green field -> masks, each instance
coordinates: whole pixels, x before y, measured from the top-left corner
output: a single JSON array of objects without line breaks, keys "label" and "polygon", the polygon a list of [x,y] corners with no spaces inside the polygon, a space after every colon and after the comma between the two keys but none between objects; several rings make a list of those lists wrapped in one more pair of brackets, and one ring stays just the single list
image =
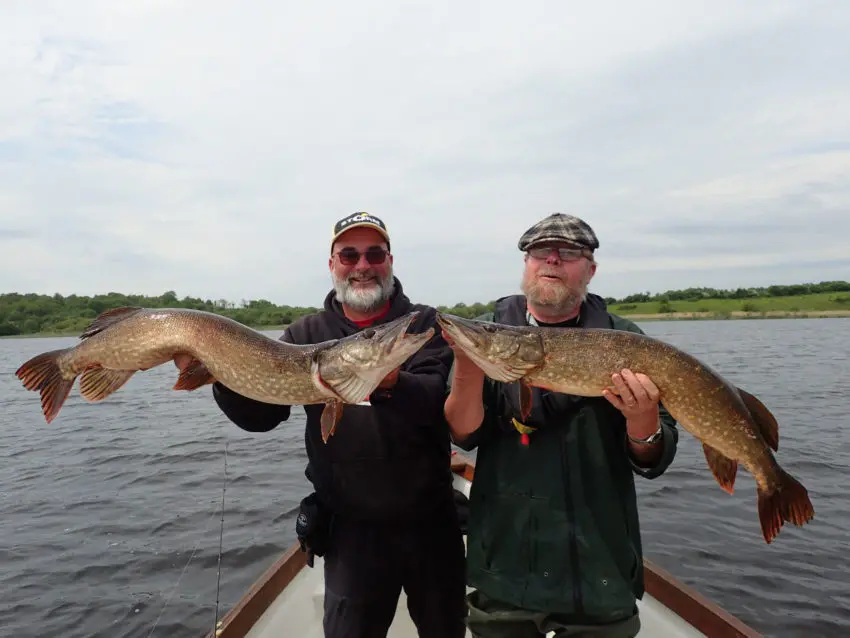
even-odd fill
[{"label": "green field", "polygon": [[774,316],[785,315],[793,316],[802,314],[821,315],[826,312],[832,315],[840,316],[844,314],[850,315],[850,293],[816,293],[792,296],[760,297],[741,299],[710,299],[671,301],[653,301],[633,303],[616,303],[608,308],[614,313],[623,316],[642,315],[657,315],[662,318],[666,315],[676,315],[697,313],[718,316],[754,315],[758,316],[769,313]]}]

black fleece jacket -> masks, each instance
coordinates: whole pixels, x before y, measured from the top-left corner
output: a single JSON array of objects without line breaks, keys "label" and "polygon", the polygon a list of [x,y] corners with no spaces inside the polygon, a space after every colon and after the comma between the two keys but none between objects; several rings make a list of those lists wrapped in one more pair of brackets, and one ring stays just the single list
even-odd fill
[{"label": "black fleece jacket", "polygon": [[[411,304],[397,277],[390,309],[375,325],[390,321],[416,309],[421,312],[407,332],[420,333],[433,325],[436,335],[402,365],[396,385],[388,391],[379,389],[370,397],[370,405],[344,405],[342,418],[326,445],[321,439],[320,420],[323,404],[303,406],[307,417],[305,441],[309,460],[306,475],[313,484],[318,498],[337,516],[360,521],[401,523],[422,521],[442,512],[454,516],[450,463],[450,434],[443,413],[445,389],[453,355],[435,321],[436,309],[420,304]],[[223,413],[239,427],[249,432],[268,432],[290,417],[291,407],[264,403],[243,397],[216,381],[213,387],[213,396]],[[308,344],[345,337],[362,329],[346,317],[332,290],[325,298],[323,311],[301,318],[289,326],[281,337],[282,341],[297,344]]]}]

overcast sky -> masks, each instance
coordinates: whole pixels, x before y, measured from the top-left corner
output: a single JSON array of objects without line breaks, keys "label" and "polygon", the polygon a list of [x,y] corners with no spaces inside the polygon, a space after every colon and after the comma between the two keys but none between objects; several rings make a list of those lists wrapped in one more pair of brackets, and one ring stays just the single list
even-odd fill
[{"label": "overcast sky", "polygon": [[414,301],[434,304],[485,301],[518,291],[522,262],[515,243],[525,228],[552,211],[570,212],[586,219],[600,235],[599,268],[590,290],[608,296],[695,286],[733,287],[850,278],[850,2],[719,1],[381,2],[374,0],[328,3],[149,0],[142,2],[4,0],[0,13],[0,291],[94,294],[113,291],[229,299],[263,298],[292,305],[319,305],[330,286],[327,263],[331,226],[339,217],[362,209],[382,217],[390,228],[397,275]]}]

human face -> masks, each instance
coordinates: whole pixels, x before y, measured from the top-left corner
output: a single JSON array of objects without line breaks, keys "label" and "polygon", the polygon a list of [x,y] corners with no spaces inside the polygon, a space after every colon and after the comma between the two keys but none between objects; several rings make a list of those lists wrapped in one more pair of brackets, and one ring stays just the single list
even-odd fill
[{"label": "human face", "polygon": [[[392,255],[387,252],[383,263],[370,264],[366,255],[368,249],[378,247],[387,250],[387,245],[382,235],[372,228],[357,227],[347,231],[337,239],[333,246],[329,266],[335,291],[339,301],[359,312],[366,313],[372,312],[382,307],[392,294],[394,286],[393,278]],[[344,264],[339,252],[355,250],[361,255],[355,264]]]},{"label": "human face", "polygon": [[586,297],[588,284],[595,273],[596,265],[592,258],[592,253],[563,242],[551,242],[535,246],[526,253],[524,270],[521,288],[531,306],[544,310],[550,316],[571,314]]}]

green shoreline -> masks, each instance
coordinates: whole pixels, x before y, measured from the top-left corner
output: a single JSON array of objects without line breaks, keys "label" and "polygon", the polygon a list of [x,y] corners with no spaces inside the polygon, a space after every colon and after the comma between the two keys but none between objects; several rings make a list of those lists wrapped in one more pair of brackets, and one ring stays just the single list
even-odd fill
[{"label": "green shoreline", "polygon": [[[303,316],[319,311],[316,307],[279,306],[267,300],[242,300],[240,305],[221,299],[215,301],[188,297],[181,299],[171,290],[157,297],[111,293],[94,297],[8,293],[0,294],[0,337],[61,337],[78,335],[103,311],[122,306],[132,306],[152,308],[183,308],[201,310],[228,317],[258,330],[281,330]],[[639,321],[705,320],[837,317],[850,317],[850,282],[821,282],[786,286],[729,290],[717,290],[709,288],[693,288],[656,294],[639,293],[619,299],[604,297],[611,313]],[[469,318],[493,311],[495,300],[484,303],[460,303],[436,306],[439,311]]]},{"label": "green shoreline", "polygon": [[[725,312],[681,312],[659,313],[641,313],[613,312],[634,321],[684,321],[741,320],[794,319],[819,318],[850,318],[850,310],[810,310],[806,311],[774,311],[752,312],[737,311]],[[79,332],[67,332],[46,332],[38,333],[0,336],[0,339],[46,338],[78,337]],[[282,331],[290,324],[273,326],[249,326],[257,331]]]}]

